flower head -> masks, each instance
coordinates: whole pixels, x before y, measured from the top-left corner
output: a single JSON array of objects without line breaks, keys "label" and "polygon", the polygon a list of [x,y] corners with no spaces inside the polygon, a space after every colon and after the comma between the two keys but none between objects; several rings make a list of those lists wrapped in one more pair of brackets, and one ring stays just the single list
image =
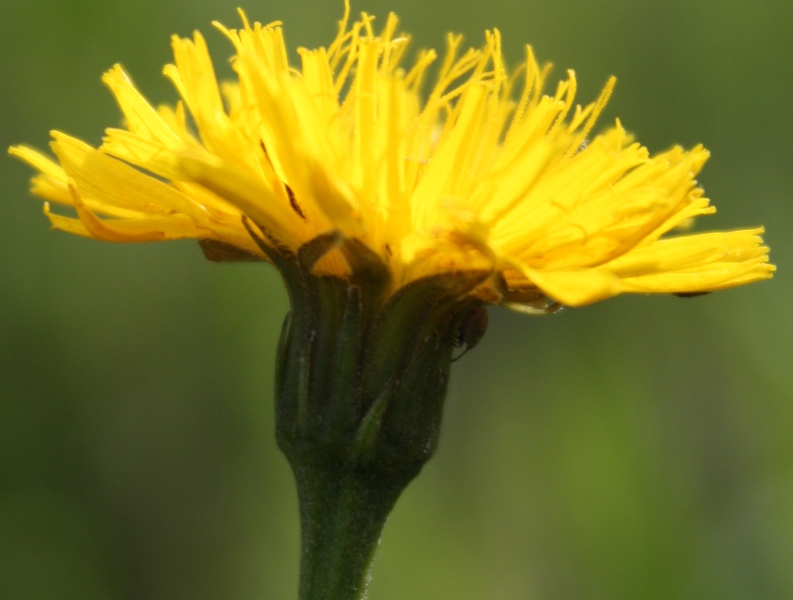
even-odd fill
[{"label": "flower head", "polygon": [[[409,36],[397,33],[397,19],[392,13],[378,33],[369,14],[351,24],[348,5],[337,36],[328,47],[300,50],[301,68],[290,66],[280,23],[250,24],[242,12],[243,29],[234,30],[215,24],[234,46],[235,83],[218,84],[203,36],[196,31],[192,39],[173,38],[174,62],[163,69],[182,97],[174,107],[151,107],[119,65],[103,76],[126,117],[126,129],[109,129],[99,150],[63,133],[54,132],[51,146],[59,162],[21,145],[10,151],[37,169],[32,191],[47,200],[43,208],[54,228],[106,241],[135,242],[198,238],[210,257],[238,255],[274,261],[274,255],[294,253],[319,239],[311,264],[312,273],[350,277],[365,255],[387,269],[389,295],[418,279],[441,274],[487,273],[467,292],[486,302],[543,311],[551,302],[579,306],[625,292],[700,293],[769,278],[774,270],[760,236],[762,229],[664,236],[695,217],[715,212],[694,178],[709,156],[701,145],[687,151],[677,147],[653,156],[624,130],[620,122],[595,137],[589,136],[614,87],[613,77],[594,103],[575,106],[576,80],[573,70],[549,93],[543,92],[549,69],[540,67],[528,46],[524,63],[512,72],[505,67],[498,30],[487,32],[484,47],[462,51],[460,36],[448,35],[446,52],[424,97],[422,93],[437,53],[427,49],[403,67]],[[74,208],[75,217],[51,211],[50,202]]]}]

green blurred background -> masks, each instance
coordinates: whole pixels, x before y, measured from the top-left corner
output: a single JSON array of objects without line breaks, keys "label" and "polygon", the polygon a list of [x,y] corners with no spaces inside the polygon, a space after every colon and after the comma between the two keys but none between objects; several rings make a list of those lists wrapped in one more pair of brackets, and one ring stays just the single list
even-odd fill
[{"label": "green blurred background", "polygon": [[[780,0],[557,1],[357,0],[352,8],[384,16],[393,9],[414,37],[414,48],[442,45],[446,31],[460,31],[479,46],[484,27],[500,27],[510,63],[518,63],[524,42],[532,43],[541,60],[578,70],[582,101],[592,100],[612,72],[620,81],[602,124],[618,116],[652,150],[704,142],[713,155],[700,180],[720,211],[699,227],[724,229],[764,224],[778,274],[773,281],[695,299],[630,296],[545,318],[531,318],[491,308],[491,328],[481,345],[455,366],[439,453],[404,495],[385,531],[374,573],[371,600],[793,599],[793,265],[793,3]],[[28,195],[29,168],[11,159],[0,159],[0,597],[9,599],[228,600],[295,599],[298,561],[298,511],[290,473],[274,442],[271,391],[274,348],[288,300],[275,272],[261,265],[209,265],[193,243],[116,246],[49,232],[38,201]],[[234,0],[99,2],[95,0],[3,0],[0,17],[0,148],[24,141],[45,148],[49,129],[60,129],[97,144],[105,127],[120,123],[119,111],[99,80],[102,71],[121,61],[152,101],[175,101],[175,93],[159,72],[170,59],[169,36],[202,28],[223,74],[231,48],[209,22],[237,25]],[[343,2],[245,0],[242,5],[257,21],[284,20],[289,46],[328,44]]]}]

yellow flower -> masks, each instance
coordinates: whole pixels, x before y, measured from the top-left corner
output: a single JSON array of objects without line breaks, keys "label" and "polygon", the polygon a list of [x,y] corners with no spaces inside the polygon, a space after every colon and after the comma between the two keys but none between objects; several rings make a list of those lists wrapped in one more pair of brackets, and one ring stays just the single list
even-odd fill
[{"label": "yellow flower", "polygon": [[[175,63],[163,69],[183,99],[174,106],[151,107],[119,65],[103,75],[126,117],[126,129],[109,129],[99,150],[63,133],[54,132],[51,146],[58,163],[23,145],[9,151],[37,169],[31,190],[46,200],[44,211],[55,229],[106,241],[139,242],[186,238],[266,259],[267,251],[292,252],[327,233],[333,241],[313,266],[313,273],[347,276],[353,268],[344,240],[364,245],[388,266],[391,293],[425,276],[485,271],[491,274],[472,292],[484,301],[529,310],[546,310],[548,299],[568,306],[583,305],[625,292],[700,293],[769,278],[774,270],[761,239],[762,229],[662,237],[697,216],[715,212],[694,179],[709,155],[701,145],[687,151],[677,147],[652,157],[619,124],[587,140],[615,85],[613,77],[594,104],[575,106],[576,80],[572,70],[550,95],[542,94],[549,69],[539,67],[529,46],[524,64],[510,73],[504,65],[499,31],[487,32],[483,48],[461,51],[461,37],[449,34],[446,53],[425,100],[421,91],[436,52],[423,50],[409,67],[400,66],[410,37],[397,33],[397,19],[392,13],[378,35],[368,14],[350,25],[348,5],[337,36],[327,48],[300,49],[301,68],[290,66],[280,23],[250,25],[242,11],[243,29],[233,30],[215,24],[234,45],[237,82],[218,84],[203,36],[196,31],[192,39],[173,38]],[[49,202],[74,207],[76,218],[52,212]]]}]

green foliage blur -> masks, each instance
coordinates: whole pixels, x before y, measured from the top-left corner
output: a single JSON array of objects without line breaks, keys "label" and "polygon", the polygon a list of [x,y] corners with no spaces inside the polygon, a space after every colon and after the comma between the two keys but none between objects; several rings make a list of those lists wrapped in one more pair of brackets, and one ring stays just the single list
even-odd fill
[{"label": "green foliage blur", "polygon": [[[439,453],[403,496],[385,531],[374,571],[370,599],[484,600],[793,599],[793,265],[793,3],[776,0],[542,1],[356,0],[352,7],[384,17],[393,9],[413,36],[413,48],[443,46],[446,31],[462,32],[473,46],[481,44],[484,28],[500,27],[510,63],[517,64],[526,42],[561,75],[571,66],[578,71],[581,102],[592,100],[611,73],[620,80],[601,125],[618,117],[652,151],[703,142],[713,155],[700,180],[720,212],[699,222],[704,230],[764,225],[778,271],[775,280],[693,299],[630,296],[537,319],[491,308],[491,327],[481,345],[455,365]],[[271,387],[275,346],[288,301],[276,273],[263,265],[209,265],[194,243],[111,245],[49,231],[38,200],[28,195],[29,168],[7,157],[0,162],[0,597],[11,600],[231,600],[296,598],[299,536],[292,477],[274,442]],[[97,144],[105,127],[119,125],[120,114],[99,75],[120,61],[152,102],[173,102],[177,96],[160,71],[170,59],[169,35],[204,31],[222,75],[229,76],[230,45],[209,24],[214,19],[236,26],[235,1],[4,0],[0,9],[0,148],[22,142],[46,148],[50,129],[59,129]],[[328,44],[342,12],[342,0],[241,1],[252,20],[283,20],[290,48]]]}]

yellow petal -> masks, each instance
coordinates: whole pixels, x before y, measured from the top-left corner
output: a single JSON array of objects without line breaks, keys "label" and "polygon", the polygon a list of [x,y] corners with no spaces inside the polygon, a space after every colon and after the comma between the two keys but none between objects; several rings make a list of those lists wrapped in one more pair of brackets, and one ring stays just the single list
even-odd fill
[{"label": "yellow petal", "polygon": [[[196,229],[190,220],[182,216],[166,217],[151,217],[139,219],[101,220],[84,205],[75,186],[70,184],[69,188],[73,198],[74,205],[80,221],[89,235],[97,240],[116,242],[141,242],[160,241],[169,239],[190,238],[202,237],[206,233]],[[46,213],[56,227],[59,222],[63,224],[63,220],[54,219],[52,214],[46,209]]]},{"label": "yellow petal", "polygon": [[175,148],[182,145],[183,141],[177,133],[171,129],[168,125],[138,91],[120,65],[115,65],[112,69],[105,73],[102,80],[112,91],[126,118],[129,130],[139,136],[157,142],[168,147]]},{"label": "yellow petal", "polygon": [[150,214],[169,215],[176,213],[184,214],[199,222],[206,218],[206,211],[191,199],[170,186],[94,149],[77,139],[55,131],[52,147],[70,178],[74,180],[81,195],[94,199],[107,206],[130,209]]},{"label": "yellow petal", "polygon": [[185,176],[224,198],[282,242],[296,248],[306,240],[306,231],[302,220],[297,212],[283,202],[274,192],[242,170],[204,153],[186,151],[180,156],[179,165]]},{"label": "yellow petal", "polygon": [[617,295],[623,290],[618,278],[606,271],[595,269],[584,269],[557,271],[548,271],[533,269],[524,266],[519,270],[525,275],[529,281],[541,289],[545,294],[564,305],[571,306],[581,306],[602,300]]}]

